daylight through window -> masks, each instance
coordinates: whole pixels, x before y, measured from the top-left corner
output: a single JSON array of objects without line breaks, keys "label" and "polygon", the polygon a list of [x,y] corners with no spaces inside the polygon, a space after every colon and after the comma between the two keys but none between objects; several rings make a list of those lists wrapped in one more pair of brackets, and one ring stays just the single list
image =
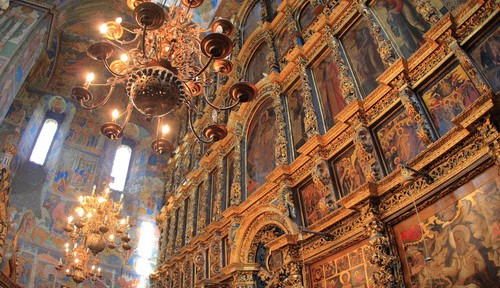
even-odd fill
[{"label": "daylight through window", "polygon": [[40,133],[35,144],[34,148],[30,157],[30,161],[40,165],[43,165],[53,140],[58,127],[58,122],[53,119],[46,119],[43,125]]}]

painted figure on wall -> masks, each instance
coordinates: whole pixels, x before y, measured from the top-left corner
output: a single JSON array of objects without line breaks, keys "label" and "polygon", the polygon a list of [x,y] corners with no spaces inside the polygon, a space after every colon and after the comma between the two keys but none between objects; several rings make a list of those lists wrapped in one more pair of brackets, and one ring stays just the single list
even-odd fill
[{"label": "painted figure on wall", "polygon": [[22,127],[25,119],[26,117],[26,111],[23,107],[22,103],[18,100],[14,100],[10,108],[9,109],[5,118],[5,122],[20,127]]},{"label": "painted figure on wall", "polygon": [[471,51],[471,56],[478,65],[480,70],[485,76],[493,90],[497,94],[500,90],[500,29],[496,27],[495,31],[488,37],[484,40]]},{"label": "painted figure on wall", "polygon": [[261,105],[255,114],[249,126],[247,140],[247,191],[247,195],[251,194],[265,181],[265,177],[275,168],[275,149],[276,127],[275,123],[276,119],[275,113],[272,104],[272,100],[268,99]]},{"label": "painted figure on wall", "polygon": [[290,116],[290,123],[294,148],[296,152],[307,140],[307,135],[305,131],[305,126],[304,121],[305,117],[304,104],[303,106],[304,99],[303,95],[300,90],[294,89],[288,97],[288,109]]},{"label": "painted figure on wall", "polygon": [[425,148],[425,144],[418,138],[415,123],[412,119],[407,117],[403,111],[399,111],[380,127],[376,131],[380,144],[381,150],[388,172],[395,170],[398,166],[408,161],[415,156]]},{"label": "painted figure on wall", "polygon": [[454,118],[472,104],[480,95],[470,79],[465,72],[462,67],[458,65],[454,68],[445,76],[425,91],[422,97],[430,112],[434,124],[438,132],[441,136],[445,134],[454,127],[452,120]]},{"label": "painted figure on wall", "polygon": [[345,104],[342,95],[340,84],[338,80],[338,73],[339,71],[337,65],[330,54],[329,52],[328,55],[316,65],[312,66],[312,70],[314,75],[315,82],[320,98],[323,110],[325,121],[328,128],[332,127],[334,123],[334,118],[345,106]]},{"label": "painted figure on wall", "polygon": [[376,79],[385,69],[380,56],[377,51],[377,45],[370,31],[370,28],[366,22],[367,21],[360,21],[341,38],[346,48],[346,53],[354,73],[358,81],[361,90],[364,96],[366,96],[372,92],[378,85]]},{"label": "painted figure on wall", "polygon": [[374,5],[374,11],[377,16],[382,19],[381,23],[389,34],[404,57],[407,58],[419,48],[425,42],[423,38],[424,33],[430,29],[430,26],[416,10],[413,3],[407,0],[377,0]]},{"label": "painted figure on wall", "polygon": [[336,173],[338,181],[342,196],[345,196],[359,187],[366,182],[359,160],[359,158],[353,146],[340,155],[341,156],[333,162],[333,166]]},{"label": "painted figure on wall", "polygon": [[249,83],[255,84],[264,77],[264,74],[268,72],[266,56],[268,51],[268,46],[267,42],[263,42],[256,50],[248,64],[246,78]]},{"label": "painted figure on wall", "polygon": [[[500,206],[500,191],[497,178],[491,180],[471,193],[457,200],[457,195],[451,195],[446,199],[440,200],[443,204],[451,203],[451,205],[438,212],[422,214],[431,216],[418,225],[402,231],[398,230],[404,256],[404,263],[408,270],[412,287],[419,287],[431,281],[437,287],[496,287],[500,280],[498,276],[498,268],[500,264],[500,246],[498,245],[500,221],[496,212]],[[458,193],[466,194],[467,190],[463,189]],[[431,258],[428,262],[423,261],[427,257]],[[444,207],[441,205],[436,205],[433,207]],[[457,202],[451,202],[452,198]]]}]

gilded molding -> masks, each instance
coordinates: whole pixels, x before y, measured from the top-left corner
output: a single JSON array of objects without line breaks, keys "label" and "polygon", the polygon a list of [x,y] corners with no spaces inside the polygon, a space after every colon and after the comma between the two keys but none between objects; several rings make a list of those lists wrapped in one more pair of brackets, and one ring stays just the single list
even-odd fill
[{"label": "gilded molding", "polygon": [[299,72],[301,80],[301,85],[302,85],[301,89],[302,99],[304,99],[304,110],[305,116],[304,123],[306,132],[308,139],[314,138],[314,135],[318,134],[318,123],[312,101],[312,89],[309,83],[307,68],[307,61],[303,58],[299,56]]},{"label": "gilded molding", "polygon": [[284,106],[281,97],[281,93],[282,89],[281,85],[272,82],[272,91],[271,98],[273,99],[273,103],[274,111],[276,115],[276,132],[277,132],[275,145],[275,152],[276,166],[284,165],[288,164],[287,140],[286,135],[287,126],[285,122],[284,113]]}]

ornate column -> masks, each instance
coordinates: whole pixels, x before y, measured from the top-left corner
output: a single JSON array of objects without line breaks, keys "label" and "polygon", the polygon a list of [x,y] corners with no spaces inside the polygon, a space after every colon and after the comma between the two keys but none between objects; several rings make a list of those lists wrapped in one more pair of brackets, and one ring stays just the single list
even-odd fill
[{"label": "ornate column", "polygon": [[232,40],[234,45],[233,48],[232,57],[230,58],[237,58],[241,49],[242,43],[241,35],[241,31],[240,27],[241,23],[239,20],[235,20],[234,19],[233,24],[235,28],[235,32]]},{"label": "ornate column", "polygon": [[462,48],[456,40],[456,39],[450,37],[449,40],[453,41],[449,45],[450,49],[458,60],[460,64],[464,69],[467,74],[470,78],[473,83],[480,93],[482,95],[489,91],[486,80],[483,77],[474,66],[472,63],[472,61],[468,55]]},{"label": "ornate column", "polygon": [[200,248],[196,253],[194,256],[194,261],[196,273],[196,278],[195,280],[197,283],[205,279],[205,268],[206,262],[204,250]]},{"label": "ornate column", "polygon": [[355,86],[354,81],[349,72],[349,69],[341,55],[341,48],[339,39],[336,37],[334,35],[333,29],[329,26],[325,26],[323,35],[327,35],[323,39],[330,48],[332,53],[332,57],[338,68],[338,73],[337,77],[339,82],[341,86],[342,96],[346,105],[348,105],[357,99]]},{"label": "ornate column", "polygon": [[284,106],[281,98],[281,94],[282,88],[280,84],[276,83],[272,83],[272,95],[274,110],[276,114],[276,129],[277,133],[275,150],[276,166],[287,165],[288,163],[287,141],[286,136],[286,125],[284,115]]},{"label": "ornate column", "polygon": [[309,79],[307,71],[307,61],[301,55],[298,60],[299,60],[298,66],[300,70],[299,72],[301,80],[302,87],[301,91],[304,101],[303,106],[304,104],[304,110],[305,116],[304,123],[306,132],[308,139],[310,139],[315,136],[318,132],[318,123],[314,108],[312,101],[312,89],[309,83]]},{"label": "ornate column", "polygon": [[395,61],[397,56],[390,42],[386,39],[382,33],[382,29],[374,19],[369,9],[365,4],[360,4],[360,12],[365,20],[367,21],[370,26],[372,35],[376,42],[378,47],[377,50],[386,68],[392,65]]},{"label": "ornate column", "polygon": [[184,273],[184,283],[183,287],[189,287],[193,284],[192,279],[193,275],[192,274],[191,263],[189,255],[187,255],[183,262],[182,268]]},{"label": "ornate column", "polygon": [[216,189],[211,193],[215,193],[214,198],[213,210],[213,214],[212,221],[215,222],[222,220],[222,195],[223,191],[222,187],[224,183],[224,156],[226,152],[226,149],[222,148],[218,150],[217,163],[217,179],[215,185]]},{"label": "ornate column", "polygon": [[[198,218],[197,229],[197,233],[198,235],[203,233],[206,226],[206,217],[207,209],[209,204],[205,205],[199,205]],[[204,202],[207,197],[208,190],[209,186],[209,182],[208,180],[209,176],[209,172],[205,172],[203,183],[203,184],[200,189],[199,199],[198,199],[200,204],[206,202]]]},{"label": "ornate column", "polygon": [[374,183],[378,181],[383,177],[382,173],[382,169],[377,157],[374,143],[373,139],[369,130],[365,125],[360,123],[355,130],[355,134],[353,140],[355,147],[356,152],[359,158],[360,164],[362,168],[366,181]]},{"label": "ornate column", "polygon": [[239,270],[234,272],[233,273],[233,281],[231,287],[238,288],[252,288],[254,287],[254,283],[253,276],[254,271]]},{"label": "ornate column", "polygon": [[500,175],[500,134],[496,127],[492,123],[489,116],[484,124],[478,127],[478,131],[480,134],[484,143],[488,146],[490,155],[495,162],[498,171],[498,175]]},{"label": "ornate column", "polygon": [[174,252],[177,253],[182,246],[183,235],[184,217],[185,209],[184,200],[179,202],[180,207],[177,209],[179,209],[178,218],[179,216],[178,222],[177,233],[175,241],[176,241],[175,250]]},{"label": "ornate column", "polygon": [[378,267],[378,270],[374,272],[371,279],[372,283],[378,287],[397,287],[397,283],[402,283],[402,279],[397,275],[401,275],[397,272],[399,269],[397,259],[392,252],[391,245],[384,223],[380,220],[379,205],[378,199],[371,199],[367,213],[373,218],[365,227],[365,231],[369,236],[370,257],[369,261]]},{"label": "ornate column", "polygon": [[403,75],[401,81],[399,81],[401,86],[397,88],[399,89],[398,93],[404,107],[406,115],[415,121],[417,125],[417,135],[421,141],[427,145],[429,145],[435,140],[432,135],[430,123],[429,123],[422,106],[420,104],[416,94],[409,86],[409,79]]},{"label": "ornate column", "polygon": [[268,44],[268,52],[266,58],[266,60],[268,68],[268,72],[270,73],[278,70],[278,60],[274,47],[275,47],[274,42],[273,32],[271,30],[267,29],[266,29],[264,33],[265,37],[265,40]]},{"label": "ornate column", "polygon": [[287,246],[283,248],[284,260],[284,273],[286,277],[283,282],[284,286],[288,288],[300,288],[304,287],[303,284],[302,274],[303,264],[301,260],[300,249],[300,244],[292,244]]},{"label": "ornate column", "polygon": [[170,222],[170,228],[167,237],[169,238],[167,242],[166,251],[167,256],[169,256],[173,255],[173,245],[176,240],[176,239],[173,238],[175,229],[175,213],[172,213],[172,211],[170,211],[172,216],[171,215]]},{"label": "ornate column", "polygon": [[229,200],[231,206],[238,206],[241,202],[241,192],[242,194],[241,185],[242,178],[241,165],[241,159],[242,131],[242,126],[240,122],[236,123],[235,135],[237,135],[234,148],[234,162],[233,160],[234,174],[233,181],[231,184],[231,199],[227,199]]},{"label": "ornate column", "polygon": [[222,263],[222,245],[221,241],[219,237],[215,236],[211,243],[210,244],[210,266],[211,276],[215,276],[221,273]]},{"label": "ornate column", "polygon": [[191,242],[194,231],[194,213],[198,213],[195,210],[196,194],[196,190],[198,186],[199,183],[193,181],[193,182],[189,189],[189,202],[187,214],[186,233],[186,245],[190,244]]},{"label": "ornate column", "polygon": [[426,21],[431,24],[433,24],[437,23],[442,16],[438,11],[431,3],[429,0],[418,0],[414,2],[416,10],[424,19]]}]

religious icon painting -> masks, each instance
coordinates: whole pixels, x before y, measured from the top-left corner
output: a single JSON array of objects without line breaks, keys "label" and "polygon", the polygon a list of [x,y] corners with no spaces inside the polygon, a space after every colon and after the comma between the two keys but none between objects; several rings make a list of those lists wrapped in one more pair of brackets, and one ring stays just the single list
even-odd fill
[{"label": "religious icon painting", "polygon": [[263,42],[256,50],[252,56],[247,67],[246,74],[246,80],[251,83],[255,84],[264,77],[264,73],[268,72],[267,66],[268,68],[266,57],[269,50],[269,46],[267,42]]},{"label": "religious icon painting", "polygon": [[276,115],[273,108],[273,103],[272,99],[268,99],[262,103],[254,115],[248,127],[247,141],[247,159],[246,163],[247,185],[247,196],[250,196],[261,184],[265,182],[265,178],[270,172],[274,170],[276,164],[275,157],[275,144],[277,132],[276,129]]},{"label": "religious icon painting", "polygon": [[341,39],[350,65],[358,84],[359,89],[364,97],[368,96],[378,85],[376,79],[385,69],[385,67],[380,56],[377,51],[377,44],[371,32],[369,25],[366,21],[362,20],[352,26]]},{"label": "religious icon painting", "polygon": [[245,20],[244,24],[242,28],[243,43],[246,41],[251,34],[258,26],[258,22],[262,21],[261,20],[261,10],[262,6],[260,1],[256,1],[256,2],[248,14]]},{"label": "religious icon painting", "polygon": [[314,6],[312,5],[308,2],[308,4],[301,10],[299,18],[299,22],[300,30],[302,31],[306,30],[305,29],[311,22],[315,16],[314,13]]},{"label": "religious icon painting", "polygon": [[342,198],[359,187],[366,182],[364,174],[362,170],[360,160],[354,146],[352,145],[343,151],[338,157],[334,158],[333,163],[333,168],[337,181],[337,186],[339,187]]},{"label": "religious icon painting", "polygon": [[425,149],[425,145],[419,138],[417,134],[416,122],[411,118],[407,116],[403,109],[398,109],[387,120],[376,127],[375,132],[382,158],[383,158],[386,170],[389,173],[398,168],[399,165],[407,163],[411,159]]},{"label": "religious icon painting", "polygon": [[500,280],[498,273],[498,260],[499,250],[498,245],[500,221],[497,215],[500,208],[500,178],[497,174],[495,168],[491,168],[436,202],[421,210],[418,216],[414,215],[394,225],[393,229],[403,269],[406,287],[423,287],[432,282],[434,287],[498,287]]},{"label": "religious icon painting", "polygon": [[421,46],[425,43],[423,35],[430,29],[431,24],[426,21],[423,16],[418,13],[413,1],[407,0],[391,1],[393,0],[376,0],[371,7],[373,12],[386,33],[389,35],[392,42],[402,56],[407,59]]},{"label": "religious icon painting", "polygon": [[476,64],[481,72],[486,78],[494,92],[499,94],[500,90],[500,57],[499,53],[500,47],[500,30],[498,25],[493,29],[493,33],[487,36],[481,41],[471,50],[470,54]]},{"label": "religious icon painting", "polygon": [[316,62],[312,67],[312,72],[314,76],[316,90],[319,96],[326,126],[328,129],[334,126],[334,117],[345,108],[345,103],[342,94],[340,82],[338,81],[339,68],[335,60],[334,62],[330,49],[328,50],[326,55],[321,60]]},{"label": "religious icon painting", "polygon": [[329,205],[329,199],[330,195],[327,195],[325,191],[321,189],[310,179],[300,186],[298,190],[299,194],[303,218],[303,223],[309,226],[323,218],[331,212]]},{"label": "religious icon painting", "polygon": [[287,102],[289,117],[291,132],[293,147],[295,152],[307,142],[307,135],[305,129],[305,117],[306,119],[304,104],[304,95],[299,87],[297,87],[292,89],[290,93],[288,93],[287,98]]},{"label": "religious icon painting", "polygon": [[460,65],[454,65],[446,70],[443,76],[434,82],[421,93],[424,102],[429,111],[434,126],[441,137],[454,127],[452,120],[479,98],[480,94],[464,70]]},{"label": "religious icon painting", "polygon": [[281,31],[276,39],[276,44],[278,53],[278,57],[281,59],[285,56],[286,56],[289,51],[293,46],[293,37],[294,37],[286,27],[285,28],[281,30]]}]

